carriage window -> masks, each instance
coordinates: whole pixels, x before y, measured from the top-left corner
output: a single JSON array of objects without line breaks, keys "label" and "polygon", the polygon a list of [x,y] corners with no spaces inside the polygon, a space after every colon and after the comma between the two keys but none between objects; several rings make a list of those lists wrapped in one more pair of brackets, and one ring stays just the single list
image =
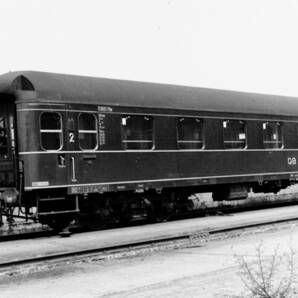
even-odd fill
[{"label": "carriage window", "polygon": [[40,122],[41,144],[42,148],[45,150],[57,150],[61,149],[62,145],[62,125],[61,118],[60,114],[56,113],[49,112],[45,112],[41,114]]},{"label": "carriage window", "polygon": [[223,123],[223,130],[224,148],[227,149],[244,149],[246,146],[246,126],[244,121],[234,120],[224,120]]},{"label": "carriage window", "polygon": [[7,158],[8,152],[7,128],[6,125],[6,117],[0,117],[0,158]]},{"label": "carriage window", "polygon": [[131,115],[122,117],[121,122],[122,143],[125,150],[148,150],[153,149],[153,118],[149,116],[135,116]]},{"label": "carriage window", "polygon": [[87,113],[83,113],[79,115],[79,145],[82,150],[94,150],[96,149],[98,144],[97,129],[97,124],[96,117],[92,114]]},{"label": "carriage window", "polygon": [[202,119],[194,118],[178,118],[177,129],[178,134],[177,138],[178,148],[181,149],[202,149],[204,145],[203,142],[203,123]]},{"label": "carriage window", "polygon": [[282,127],[281,123],[277,122],[263,122],[263,138],[264,148],[267,149],[275,149],[282,148],[283,145],[282,140]]}]

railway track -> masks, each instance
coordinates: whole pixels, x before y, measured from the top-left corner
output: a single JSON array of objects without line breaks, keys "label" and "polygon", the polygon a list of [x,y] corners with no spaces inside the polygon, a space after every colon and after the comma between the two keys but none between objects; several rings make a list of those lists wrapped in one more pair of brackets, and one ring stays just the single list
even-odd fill
[{"label": "railway track", "polygon": [[[213,240],[224,239],[250,233],[262,232],[277,226],[288,226],[289,223],[294,224],[298,224],[298,206],[290,207],[276,208],[276,210],[267,210],[267,212],[257,211],[246,212],[242,214],[233,214],[232,216],[220,217],[217,220],[209,218],[202,218],[197,221],[202,224],[197,227],[188,220],[177,222],[147,225],[145,228],[148,232],[135,233],[133,228],[117,229],[111,232],[110,238],[106,236],[108,231],[103,231],[105,235],[99,232],[95,235],[103,240],[100,245],[96,239],[92,245],[86,245],[79,248],[75,248],[78,242],[70,245],[73,248],[48,251],[38,251],[35,256],[25,257],[27,256],[12,257],[5,261],[0,261],[0,272],[3,274],[8,271],[19,272],[25,265],[31,268],[48,266],[59,263],[72,262],[79,262],[84,260],[95,261],[132,255],[151,252],[155,250],[160,250],[171,249],[180,247],[201,246]],[[122,239],[115,240],[112,234],[119,235],[123,235]],[[68,240],[68,239],[61,239],[65,248]],[[164,226],[164,232],[160,231]],[[84,235],[78,237],[83,239]],[[51,245],[51,241],[49,241],[49,246]]]}]

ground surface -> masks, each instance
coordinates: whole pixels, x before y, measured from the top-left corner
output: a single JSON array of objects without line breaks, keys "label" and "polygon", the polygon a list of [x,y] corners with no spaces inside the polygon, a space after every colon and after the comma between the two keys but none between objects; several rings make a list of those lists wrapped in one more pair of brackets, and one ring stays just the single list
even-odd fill
[{"label": "ground surface", "polygon": [[[139,298],[144,297],[236,297],[243,293],[244,287],[239,276],[239,266],[234,255],[245,256],[250,263],[253,259],[256,248],[262,243],[264,250],[263,256],[271,256],[277,246],[279,253],[288,252],[290,246],[298,252],[298,227],[293,224],[286,227],[252,235],[239,237],[233,239],[211,242],[202,247],[193,247],[154,253],[132,258],[104,261],[71,263],[64,266],[37,273],[21,276],[11,276],[0,281],[0,297],[7,297],[129,297]],[[294,271],[298,274],[298,266]],[[283,272],[278,272],[279,277]],[[294,293],[291,297],[295,297]]]},{"label": "ground surface", "polygon": [[200,233],[215,229],[230,228],[241,226],[244,224],[249,225],[256,224],[261,222],[293,218],[297,218],[298,210],[298,206],[293,206],[283,207],[261,210],[244,212],[220,216],[214,216],[197,218],[161,223],[115,229],[74,234],[69,238],[61,238],[57,236],[22,240],[5,242],[2,242],[0,246],[0,262],[5,262],[14,260],[53,254],[95,248],[102,248],[131,243],[138,241],[144,241],[171,236],[176,236],[187,233]]}]

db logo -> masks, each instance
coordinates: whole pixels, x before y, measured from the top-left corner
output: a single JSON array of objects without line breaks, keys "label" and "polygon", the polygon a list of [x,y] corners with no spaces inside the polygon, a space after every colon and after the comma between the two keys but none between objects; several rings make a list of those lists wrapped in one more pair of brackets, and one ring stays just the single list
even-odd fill
[{"label": "db logo", "polygon": [[288,157],[288,165],[296,165],[296,158],[294,157]]}]

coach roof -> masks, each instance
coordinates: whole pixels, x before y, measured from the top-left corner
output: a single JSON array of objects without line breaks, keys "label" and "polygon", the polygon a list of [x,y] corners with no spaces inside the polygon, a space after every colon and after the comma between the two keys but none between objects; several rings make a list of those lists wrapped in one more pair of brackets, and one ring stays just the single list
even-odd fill
[{"label": "coach roof", "polygon": [[37,92],[37,99],[31,99],[36,101],[57,102],[67,102],[115,106],[144,107],[170,109],[224,112],[297,116],[298,116],[298,98],[272,95],[259,94],[213,89],[170,85],[101,78],[61,74],[43,72],[27,71],[21,72],[10,72],[0,76],[0,93],[16,95],[19,90]]}]

